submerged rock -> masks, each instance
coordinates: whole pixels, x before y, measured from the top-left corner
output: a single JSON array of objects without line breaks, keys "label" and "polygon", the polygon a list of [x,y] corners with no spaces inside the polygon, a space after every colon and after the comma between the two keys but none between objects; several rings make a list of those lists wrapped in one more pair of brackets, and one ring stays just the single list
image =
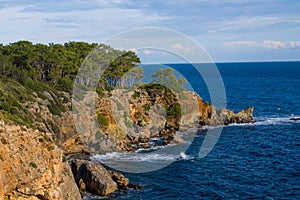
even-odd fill
[{"label": "submerged rock", "polygon": [[291,118],[290,120],[295,121],[300,121],[300,117],[293,117],[295,118]]},{"label": "submerged rock", "polygon": [[145,187],[135,184],[128,184],[128,188],[131,188],[137,190],[143,190],[144,188]]}]

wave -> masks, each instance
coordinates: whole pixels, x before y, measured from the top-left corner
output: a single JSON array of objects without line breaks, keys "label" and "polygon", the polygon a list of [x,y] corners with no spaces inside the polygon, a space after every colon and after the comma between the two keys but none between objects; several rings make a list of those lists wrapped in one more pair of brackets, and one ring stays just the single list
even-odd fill
[{"label": "wave", "polygon": [[[155,165],[155,163],[158,164],[178,161],[181,160],[194,160],[194,157],[191,156],[184,153],[184,151],[177,151],[160,152],[155,150],[175,147],[180,145],[171,144],[173,145],[161,146],[156,146],[149,149],[140,149],[135,152],[112,152],[104,154],[100,154],[94,155],[90,157],[92,160],[100,162],[105,164],[124,163],[128,162],[139,163],[145,163],[141,165],[148,166],[150,163]],[[227,126],[259,126],[289,125],[296,123],[300,123],[300,121],[295,121],[290,119],[300,117],[300,116],[296,116],[290,115],[292,116],[278,117],[258,117],[254,118],[255,122],[254,123],[236,124],[231,124]],[[215,126],[205,126],[201,129],[211,129],[216,128]]]},{"label": "wave", "polygon": [[118,161],[122,161],[126,162],[131,161],[150,161],[148,162],[155,161],[173,161],[179,158],[179,155],[169,154],[149,153],[139,153],[121,152],[112,152],[110,153],[93,155],[91,158],[93,160],[100,161],[104,163],[108,163]]},{"label": "wave", "polygon": [[296,123],[300,123],[300,121],[296,120],[291,120],[294,118],[299,118],[299,116],[289,115],[291,116],[279,117],[255,117],[254,120],[255,121],[254,123],[236,124],[231,124],[228,126],[250,126],[248,125],[258,126],[265,125],[263,126],[270,125],[290,125]]},{"label": "wave", "polygon": [[[290,116],[280,117],[254,117],[254,122],[252,123],[234,123],[227,125],[222,125],[216,126],[208,125],[201,127],[201,130],[209,130],[217,128],[224,127],[229,126],[227,127],[238,126],[260,126],[265,125],[263,126],[272,125],[289,125],[297,123],[300,123],[300,116],[291,114]],[[296,119],[298,120],[295,120]]]},{"label": "wave", "polygon": [[164,162],[169,161],[188,160],[192,160],[195,158],[182,152],[179,154],[172,154],[152,153],[140,153],[120,152],[112,152],[110,153],[93,155],[91,158],[92,160],[101,162],[102,163],[113,163],[117,161],[118,162],[138,162],[136,161],[143,162]]}]

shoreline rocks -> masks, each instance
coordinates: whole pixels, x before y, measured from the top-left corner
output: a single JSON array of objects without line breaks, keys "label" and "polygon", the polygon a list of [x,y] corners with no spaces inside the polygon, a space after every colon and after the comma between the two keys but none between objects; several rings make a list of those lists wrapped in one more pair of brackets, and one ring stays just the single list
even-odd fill
[{"label": "shoreline rocks", "polygon": [[118,189],[125,189],[130,188],[139,189],[143,189],[143,187],[138,185],[133,184],[129,184],[129,179],[120,173],[113,171],[108,170],[99,163],[86,160],[76,159],[70,161],[70,165],[77,185],[80,190],[83,196],[86,192],[96,195],[100,196],[104,196],[110,194],[114,192]]},{"label": "shoreline rocks", "polygon": [[[104,114],[109,121],[109,124],[101,129],[104,136],[103,140],[85,141],[85,143],[92,144],[99,147],[99,152],[104,151],[102,143],[108,142],[104,140],[109,140],[113,141],[115,149],[123,151],[133,151],[139,149],[145,149],[163,145],[184,143],[184,141],[176,135],[177,131],[183,132],[195,128],[200,128],[208,125],[212,126],[227,125],[234,123],[253,123],[253,114],[254,108],[250,107],[235,114],[232,110],[222,108],[218,110],[215,106],[203,101],[199,95],[194,92],[188,91],[183,91],[179,93],[174,93],[163,87],[148,86],[139,88],[134,91],[114,90],[111,95],[98,98],[98,107],[95,111]],[[154,138],[158,138],[162,139],[162,143],[157,144],[150,141]]]},{"label": "shoreline rocks", "polygon": [[95,162],[91,162],[83,160],[72,160],[71,163],[71,168],[76,182],[79,188],[82,190],[84,189],[89,192],[96,195],[103,196],[110,194],[116,191],[117,187],[117,183],[113,181],[109,172],[100,164]]}]

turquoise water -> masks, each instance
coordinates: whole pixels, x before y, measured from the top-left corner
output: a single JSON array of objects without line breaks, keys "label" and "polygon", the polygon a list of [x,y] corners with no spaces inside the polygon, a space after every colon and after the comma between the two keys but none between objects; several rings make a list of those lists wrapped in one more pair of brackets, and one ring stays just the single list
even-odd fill
[{"label": "turquoise water", "polygon": [[[177,155],[161,156],[161,159],[173,159],[174,163],[164,168],[153,172],[138,174],[125,173],[132,183],[143,185],[145,190],[134,190],[118,191],[104,199],[265,199],[300,199],[300,121],[291,121],[290,118],[300,116],[300,62],[265,62],[263,63],[222,63],[217,65],[223,79],[227,96],[227,108],[237,111],[251,106],[255,106],[254,117],[257,122],[253,124],[232,125],[224,128],[220,138],[212,151],[205,158],[199,159],[198,153],[206,133],[206,130],[200,130],[185,153],[185,159],[176,161]],[[196,91],[206,100],[210,100],[205,84],[189,64],[174,64],[169,65],[185,76]],[[153,163],[159,162],[159,155],[152,157],[142,155],[139,157]],[[121,155],[109,157],[97,157],[102,161],[106,159],[120,159]]]}]

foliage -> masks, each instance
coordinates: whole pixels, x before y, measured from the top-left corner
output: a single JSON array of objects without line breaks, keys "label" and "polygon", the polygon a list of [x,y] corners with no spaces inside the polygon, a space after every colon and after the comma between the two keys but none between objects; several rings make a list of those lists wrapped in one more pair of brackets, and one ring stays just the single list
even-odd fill
[{"label": "foliage", "polygon": [[[38,81],[46,84],[56,89],[70,92],[78,70],[82,62],[89,52],[95,48],[98,44],[90,44],[82,42],[70,42],[63,45],[59,44],[52,44],[47,45],[41,44],[36,44],[26,41],[20,41],[6,45],[1,45],[0,52],[0,76],[13,79],[26,86],[28,81]],[[39,84],[31,85],[32,86],[39,86]]]},{"label": "foliage", "polygon": [[135,99],[137,98],[141,96],[139,95],[142,94],[138,91],[134,91],[134,94],[131,96]]},{"label": "foliage", "polygon": [[169,107],[166,111],[167,115],[170,116],[176,116],[181,114],[181,107],[179,103],[177,103]]},{"label": "foliage", "polygon": [[166,68],[168,69],[161,69],[155,72],[152,76],[154,78],[153,83],[159,84],[164,86],[176,92],[178,92],[182,90],[182,85],[186,83],[186,80],[181,76],[180,75],[178,79],[175,75],[174,72],[175,71],[171,68]]},{"label": "foliage", "polygon": [[99,113],[97,116],[97,119],[101,127],[102,126],[108,126],[109,124],[109,120],[107,118],[103,113]]},{"label": "foliage", "polygon": [[38,167],[36,163],[32,162],[30,162],[29,165],[34,168],[37,169]]},{"label": "foliage", "polygon": [[[129,84],[128,80],[134,80],[129,83],[135,83],[141,80],[143,71],[137,65],[141,61],[134,52],[117,50],[105,44],[91,44],[83,42],[70,42],[63,44],[36,44],[26,41],[20,41],[6,45],[0,45],[0,116],[5,120],[11,120],[19,124],[35,128],[31,115],[25,105],[29,101],[36,101],[36,95],[43,100],[47,100],[46,90],[52,95],[53,102],[50,98],[48,108],[52,114],[60,116],[65,110],[63,103],[60,97],[60,91],[72,93],[74,83],[78,85],[81,90],[76,94],[76,98],[81,99],[92,84],[97,84],[97,93],[101,96],[107,91],[115,89],[117,83],[123,80],[122,85]],[[87,66],[87,72],[80,73],[84,75],[76,77],[81,65]],[[54,132],[59,132],[59,128],[54,124],[50,126]],[[126,79],[122,79],[122,76],[130,71],[131,77],[127,74]],[[101,71],[101,66],[109,66]],[[107,124],[107,120],[101,119],[104,124]],[[98,80],[93,80],[94,75]],[[99,72],[99,74],[92,74],[95,72]],[[89,59],[85,59],[88,55]]]},{"label": "foliage", "polygon": [[149,111],[150,109],[150,105],[148,104],[144,104],[143,106],[144,110]]}]

